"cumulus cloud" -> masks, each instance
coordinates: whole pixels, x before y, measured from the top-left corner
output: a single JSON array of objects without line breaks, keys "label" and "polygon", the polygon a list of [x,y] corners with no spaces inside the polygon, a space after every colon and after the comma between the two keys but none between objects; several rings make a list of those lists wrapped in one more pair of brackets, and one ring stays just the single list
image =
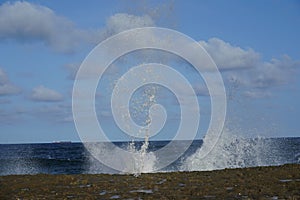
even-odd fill
[{"label": "cumulus cloud", "polygon": [[31,96],[31,99],[35,101],[39,101],[54,102],[61,101],[63,100],[63,96],[59,93],[56,91],[45,87],[41,85],[33,89]]},{"label": "cumulus cloud", "polygon": [[287,56],[283,56],[282,58],[278,59],[273,59],[269,62],[262,63],[262,64],[258,66],[253,70],[252,71],[252,75],[248,83],[255,87],[260,88],[264,88],[272,86],[276,86],[288,83],[288,82],[292,81],[296,71],[300,66],[300,62],[292,60],[291,58]]},{"label": "cumulus cloud", "polygon": [[10,81],[6,73],[0,68],[0,96],[12,95],[20,93],[20,89],[10,82]]},{"label": "cumulus cloud", "polygon": [[105,31],[107,35],[113,35],[115,34],[129,29],[136,28],[151,26],[154,26],[155,24],[151,17],[147,15],[139,16],[132,15],[124,13],[118,13],[107,19],[106,24]]},{"label": "cumulus cloud", "polygon": [[251,49],[243,49],[240,47],[236,46],[232,46],[231,44],[224,41],[218,38],[212,38],[207,41],[201,41],[199,42],[205,49],[210,55],[220,70],[224,70],[242,68],[247,68],[255,66],[260,60],[260,56],[258,53]]},{"label": "cumulus cloud", "polygon": [[[208,51],[219,67],[225,83],[225,87],[230,90],[242,89],[246,91],[243,96],[255,98],[262,98],[269,97],[270,93],[266,91],[261,91],[274,87],[289,83],[295,78],[295,72],[299,71],[300,62],[293,59],[287,56],[283,56],[279,58],[274,58],[269,61],[263,61],[261,58],[259,53],[251,49],[246,50],[240,47],[231,45],[223,40],[216,38],[208,39],[208,42],[201,41],[204,48]],[[197,96],[210,96],[205,85],[197,85],[193,84],[193,86]],[[78,69],[79,64],[71,64],[66,66],[70,73],[70,77],[74,78],[75,75]],[[115,66],[112,75],[116,75],[118,71],[122,72],[121,68],[117,70]],[[184,93],[186,92],[178,86],[178,89]],[[93,74],[96,72],[89,72],[89,74]],[[111,65],[109,69],[112,69]]]},{"label": "cumulus cloud", "polygon": [[63,52],[71,52],[75,47],[79,45],[79,42],[86,39],[88,32],[77,28],[72,22],[66,18],[57,15],[50,9],[46,7],[39,5],[33,4],[26,2],[22,2],[18,1],[13,3],[8,2],[0,6],[0,39],[14,39],[20,41],[41,41],[47,45],[58,51]]},{"label": "cumulus cloud", "polygon": [[[288,56],[283,56],[280,58],[274,58],[269,61],[263,61],[260,56],[260,54],[252,49],[244,49],[240,47],[231,45],[231,44],[218,38],[212,38],[207,41],[201,41],[199,42],[207,51],[215,62],[222,73],[226,83],[236,87],[246,87],[249,89],[267,89],[271,87],[279,86],[290,82],[295,77],[295,73],[300,66],[300,62],[294,60]],[[271,96],[261,92],[247,91],[244,95],[248,97],[266,97]]]},{"label": "cumulus cloud", "polygon": [[8,2],[1,5],[0,8],[0,40],[4,40],[11,39],[24,42],[37,41],[42,42],[46,45],[59,52],[69,53],[74,51],[81,45],[90,43],[91,44],[96,44],[107,37],[127,29],[154,25],[153,21],[148,15],[140,16],[136,16],[123,13],[119,13],[112,16],[108,19],[104,28],[95,30],[87,30],[78,28],[72,21],[62,16],[57,15],[54,11],[44,6],[38,5],[23,1],[17,1],[13,3]]},{"label": "cumulus cloud", "polygon": [[[57,51],[62,52],[71,52],[76,50],[76,48],[83,44],[90,43],[95,44],[104,39],[112,35],[128,29],[140,27],[155,26],[154,20],[148,15],[137,16],[124,13],[118,13],[108,18],[104,27],[96,30],[86,30],[78,28],[72,21],[62,16],[57,15],[54,11],[44,6],[22,1],[17,1],[12,3],[8,2],[0,5],[0,40],[7,40],[11,39],[19,41],[40,41]],[[207,50],[221,71],[225,71],[232,70],[229,74],[230,79],[235,78],[240,83],[246,85],[251,85],[252,87],[263,88],[286,83],[292,77],[291,70],[294,66],[300,64],[287,57],[280,59],[273,59],[268,62],[262,61],[259,53],[249,48],[247,49],[235,46],[218,38],[212,38],[207,41],[202,41],[198,42]],[[1,71],[0,78],[0,95],[15,94],[19,92],[18,88],[9,82]],[[79,64],[66,65],[70,73],[70,77],[73,79],[77,71]],[[235,69],[245,69],[239,72]]]},{"label": "cumulus cloud", "polygon": [[300,68],[300,62],[294,60],[287,56],[283,56],[282,58],[276,59],[271,59],[271,61],[267,62],[260,61],[259,63],[251,68],[246,70],[232,71],[223,73],[223,76],[228,83],[237,87],[245,87],[256,90],[257,89],[259,90],[266,89],[286,84],[291,83],[296,76],[297,72]]},{"label": "cumulus cloud", "polygon": [[[98,37],[92,37],[91,40],[95,39],[94,43],[96,43],[100,42],[100,41],[120,32],[134,28],[137,28],[153,26],[155,25],[155,23],[150,16],[146,15],[140,16],[132,15],[124,13],[118,13],[116,14],[111,16],[107,19],[106,24],[96,35],[96,33],[92,34],[93,36],[98,35]],[[65,67],[69,73],[69,74],[68,78],[73,79],[74,79],[79,68],[80,67],[80,63],[70,63],[65,65]],[[96,68],[93,70],[88,72],[87,76],[92,75],[94,75],[97,70]],[[110,68],[109,67],[108,72],[112,69]]]}]

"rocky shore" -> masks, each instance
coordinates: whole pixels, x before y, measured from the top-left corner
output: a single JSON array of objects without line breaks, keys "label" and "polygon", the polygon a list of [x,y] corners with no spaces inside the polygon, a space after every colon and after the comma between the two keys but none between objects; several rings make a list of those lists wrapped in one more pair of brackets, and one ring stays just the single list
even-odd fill
[{"label": "rocky shore", "polygon": [[288,165],[265,167],[261,167],[237,169],[228,169],[205,172],[179,172],[143,174],[137,177],[130,175],[87,174],[71,175],[51,175],[47,174],[27,175],[18,175],[0,176],[0,199],[300,199],[300,164],[286,164]]}]

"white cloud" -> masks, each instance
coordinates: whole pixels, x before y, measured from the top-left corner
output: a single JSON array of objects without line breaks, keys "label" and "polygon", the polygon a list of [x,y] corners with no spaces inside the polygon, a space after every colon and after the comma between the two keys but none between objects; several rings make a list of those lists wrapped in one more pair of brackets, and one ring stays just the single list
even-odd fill
[{"label": "white cloud", "polygon": [[283,56],[282,58],[278,59],[272,59],[271,61],[267,62],[260,61],[259,63],[251,68],[244,70],[239,70],[224,72],[223,75],[225,81],[235,87],[239,87],[241,88],[246,87],[249,89],[266,89],[290,83],[296,78],[297,70],[299,73],[300,66],[300,62],[294,60],[287,56]]},{"label": "white cloud", "polygon": [[251,90],[253,91],[246,91],[242,94],[246,97],[251,98],[267,98],[272,96],[270,92],[266,91],[254,90],[256,91]]},{"label": "white cloud", "polygon": [[151,26],[154,26],[155,24],[151,17],[147,15],[139,16],[132,15],[124,13],[117,13],[109,18],[106,23],[105,31],[106,31],[108,35],[113,35],[120,32],[130,29],[135,28]]},{"label": "white cloud", "polygon": [[155,25],[153,21],[148,15],[138,16],[121,13],[116,14],[112,16],[107,20],[106,25],[103,29],[93,30],[87,30],[78,28],[72,21],[62,16],[57,15],[54,11],[46,7],[24,1],[17,1],[13,3],[8,2],[1,5],[0,8],[0,40],[4,40],[11,39],[23,42],[39,41],[49,46],[56,51],[60,52],[69,53],[74,51],[81,45],[90,43],[95,44],[108,37],[119,32],[133,28]]},{"label": "white cloud", "polygon": [[205,49],[210,55],[220,70],[234,69],[241,68],[247,68],[255,66],[260,60],[260,55],[252,49],[248,49],[246,50],[236,46],[233,46],[229,43],[225,42],[222,40],[218,38],[212,38],[207,41],[201,41],[199,42]]},{"label": "white cloud", "polygon": [[[137,16],[124,13],[118,13],[108,18],[104,27],[96,30],[86,30],[78,28],[72,21],[62,16],[57,15],[54,11],[44,6],[39,5],[23,1],[17,1],[12,3],[8,2],[0,5],[0,40],[4,40],[11,39],[19,41],[40,41],[57,51],[64,52],[71,52],[76,50],[81,44],[91,43],[95,44],[104,39],[112,35],[128,29],[155,25],[154,20],[148,15]],[[241,84],[253,87],[262,88],[283,84],[290,80],[293,76],[292,70],[294,66],[300,64],[287,57],[280,59],[274,59],[266,63],[260,59],[260,54],[251,49],[247,49],[232,45],[218,38],[212,38],[207,41],[198,42],[204,47],[214,60],[221,71],[228,70],[232,70],[227,77],[235,77],[237,81]],[[19,92],[18,88],[9,82],[5,74],[1,71],[0,78],[0,95],[4,95],[15,94]],[[70,73],[70,77],[74,77],[78,69],[78,64],[66,66]],[[244,69],[239,71],[234,69]]]},{"label": "white cloud", "polygon": [[240,47],[232,45],[217,38],[212,38],[207,41],[209,42],[201,41],[200,43],[207,51],[215,62],[222,73],[227,89],[245,89],[244,96],[248,97],[257,98],[269,97],[271,95],[266,91],[257,91],[286,84],[291,82],[295,77],[297,70],[299,73],[300,66],[300,62],[293,59],[286,55],[279,58],[274,58],[269,61],[264,61],[260,58],[260,54],[251,49],[246,50]]},{"label": "white cloud", "polygon": [[[101,31],[93,32],[95,33],[90,33],[91,39],[90,37],[91,42],[93,39],[95,44],[96,43],[100,42],[100,41],[120,32],[134,28],[153,26],[155,25],[154,21],[148,15],[138,16],[128,14],[124,13],[118,13],[114,15],[113,15],[107,19],[105,27],[102,28]],[[79,68],[80,67],[80,63],[70,63],[65,65],[65,68],[68,70],[70,79],[74,79]],[[87,72],[86,76],[93,75],[98,71],[97,68],[96,68],[88,72]],[[115,73],[118,71],[110,71],[111,69],[110,67],[107,72],[110,73]],[[117,68],[112,68],[115,69]]]},{"label": "white cloud", "polygon": [[5,72],[0,68],[0,96],[12,95],[20,93],[20,89],[11,83]]},{"label": "white cloud", "polygon": [[46,7],[39,5],[29,3],[29,2],[18,1],[13,3],[5,3],[0,6],[0,39],[15,39],[19,41],[41,41],[47,45],[58,51],[63,52],[71,52],[81,42],[86,39],[88,32],[77,28],[71,21],[63,17],[57,15],[50,9]]},{"label": "white cloud", "polygon": [[[300,69],[300,62],[294,60],[287,56],[284,56],[280,58],[272,59],[267,62],[260,59],[260,54],[251,49],[247,50],[237,46],[233,46],[217,38],[213,38],[205,42],[201,42],[205,48],[211,51],[211,55],[217,63],[223,76],[226,88],[229,90],[244,90],[244,97],[260,98],[269,97],[272,95],[267,91],[261,91],[257,92],[256,90],[266,90],[272,87],[279,86],[291,82],[295,76],[297,70]],[[192,83],[197,96],[208,96],[209,94],[206,87],[200,84],[196,85]],[[79,65],[70,65],[66,68],[71,71],[71,77],[74,77]],[[186,95],[192,95],[187,93],[177,85],[179,91]],[[118,74],[115,66],[114,71],[111,75]],[[94,74],[94,72],[89,72],[90,74]]]},{"label": "white cloud", "polygon": [[284,56],[280,59],[273,59],[269,62],[262,63],[261,65],[256,67],[252,72],[252,76],[250,80],[249,79],[249,84],[253,85],[255,87],[260,88],[264,88],[272,86],[276,86],[288,83],[289,82],[293,79],[297,68],[299,69],[300,65],[300,62],[292,60],[289,56]]},{"label": "white cloud", "polygon": [[52,102],[61,101],[63,100],[63,96],[59,93],[56,91],[45,87],[41,85],[33,89],[31,96],[31,99],[35,101],[45,101]]}]

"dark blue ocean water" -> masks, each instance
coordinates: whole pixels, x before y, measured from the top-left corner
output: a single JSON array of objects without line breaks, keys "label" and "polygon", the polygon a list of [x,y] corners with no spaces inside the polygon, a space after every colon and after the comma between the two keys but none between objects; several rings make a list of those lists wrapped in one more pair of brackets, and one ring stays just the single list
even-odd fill
[{"label": "dark blue ocean water", "polygon": [[[93,173],[119,173],[105,166],[91,156],[82,143],[46,143],[44,144],[0,144],[0,175],[19,174],[35,174],[39,173],[54,174],[70,174]],[[209,170],[232,167],[244,167],[262,165],[278,165],[288,163],[300,163],[300,138],[276,138],[274,139],[253,139],[241,142],[237,140],[228,144],[219,147],[218,151],[207,156],[206,160],[200,162],[197,158],[197,150],[201,148],[202,140],[195,140],[187,151],[176,161],[162,171],[195,170]],[[163,147],[169,142],[167,141],[151,141],[148,148],[149,152],[154,151]],[[130,142],[116,142],[115,145],[122,147],[128,146]],[[144,143],[136,142],[135,144],[137,149]],[[203,163],[209,163],[210,165],[205,167]],[[180,142],[178,148],[180,148]]]}]

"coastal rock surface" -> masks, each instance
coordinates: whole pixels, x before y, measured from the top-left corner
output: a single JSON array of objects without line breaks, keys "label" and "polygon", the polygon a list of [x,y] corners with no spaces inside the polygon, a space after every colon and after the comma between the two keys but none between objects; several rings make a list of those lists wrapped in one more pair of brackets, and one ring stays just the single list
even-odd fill
[{"label": "coastal rock surface", "polygon": [[288,164],[280,166],[261,167],[237,169],[227,169],[214,171],[155,173],[143,174],[137,177],[130,175],[87,174],[69,175],[51,175],[47,174],[27,175],[18,175],[0,176],[0,199],[300,199],[300,164]]}]

